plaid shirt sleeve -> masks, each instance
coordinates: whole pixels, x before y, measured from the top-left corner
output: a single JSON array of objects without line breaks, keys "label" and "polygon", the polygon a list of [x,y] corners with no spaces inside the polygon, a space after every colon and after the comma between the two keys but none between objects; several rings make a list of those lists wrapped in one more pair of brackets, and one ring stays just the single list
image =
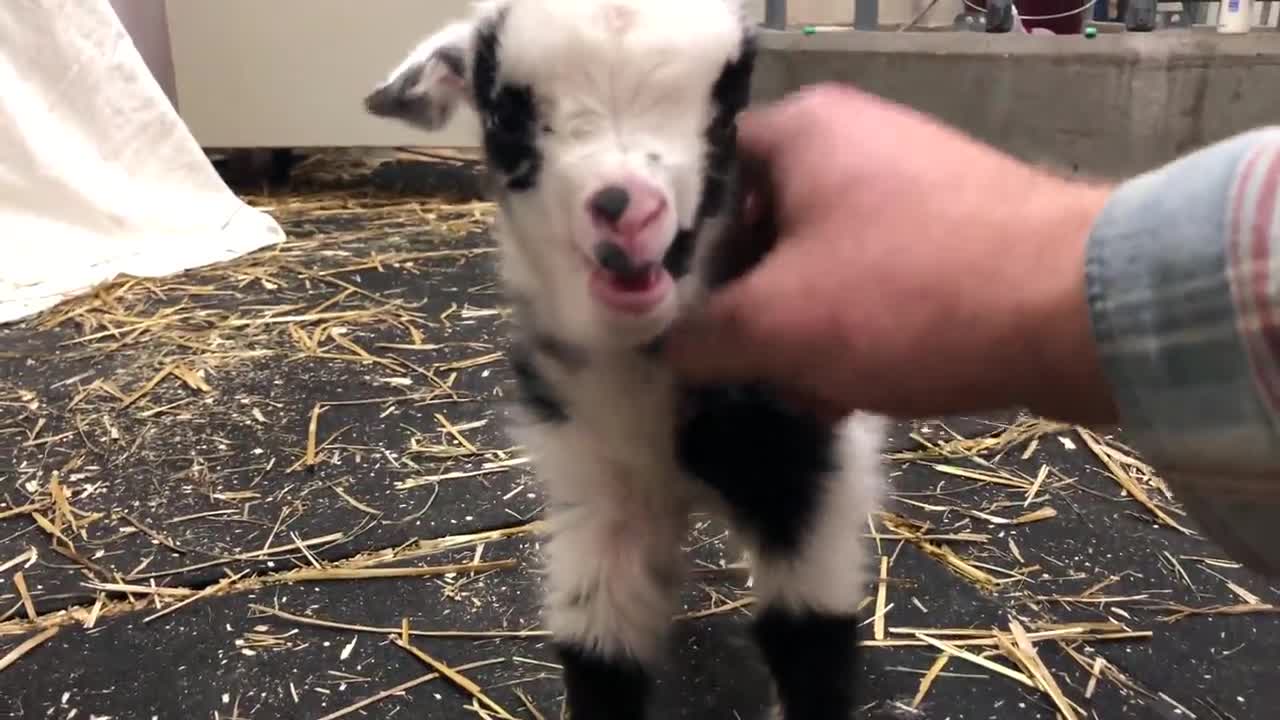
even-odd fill
[{"label": "plaid shirt sleeve", "polygon": [[1266,479],[1269,491],[1280,498],[1280,127],[1269,127],[1234,136],[1120,185],[1097,220],[1088,243],[1087,284],[1094,332],[1128,440],[1163,471],[1214,478],[1213,483]]}]

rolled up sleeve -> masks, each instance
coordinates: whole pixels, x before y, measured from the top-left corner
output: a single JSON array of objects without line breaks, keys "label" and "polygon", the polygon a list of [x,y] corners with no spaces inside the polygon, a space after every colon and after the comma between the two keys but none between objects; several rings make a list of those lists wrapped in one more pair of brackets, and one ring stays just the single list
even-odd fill
[{"label": "rolled up sleeve", "polygon": [[1190,473],[1272,475],[1280,490],[1280,135],[1280,126],[1252,131],[1218,143],[1118,186],[1091,231],[1086,271],[1091,319],[1106,375],[1110,381],[1127,439],[1154,463]]}]

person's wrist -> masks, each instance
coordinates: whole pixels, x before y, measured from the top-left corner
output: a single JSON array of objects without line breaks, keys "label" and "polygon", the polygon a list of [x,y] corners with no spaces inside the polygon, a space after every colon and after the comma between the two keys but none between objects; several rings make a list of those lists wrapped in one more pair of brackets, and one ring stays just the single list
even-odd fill
[{"label": "person's wrist", "polygon": [[1090,234],[1113,190],[1113,186],[1069,181],[1061,182],[1034,205],[1035,225],[1043,254],[1034,272],[1028,274],[1030,296],[1023,331],[1028,339],[1031,357],[1027,404],[1032,411],[1065,421],[1087,424],[1109,424],[1115,422],[1116,410],[1093,332],[1086,280],[1086,263]]}]

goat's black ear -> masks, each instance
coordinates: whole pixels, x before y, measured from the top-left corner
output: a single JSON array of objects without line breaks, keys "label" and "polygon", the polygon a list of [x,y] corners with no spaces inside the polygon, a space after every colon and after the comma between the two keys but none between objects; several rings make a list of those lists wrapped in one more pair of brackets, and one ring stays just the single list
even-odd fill
[{"label": "goat's black ear", "polygon": [[366,96],[364,104],[367,111],[376,116],[402,121],[427,130],[438,130],[450,120],[458,104],[468,98],[468,58],[474,43],[475,25],[467,21],[449,25],[426,39],[390,73],[387,79]]}]

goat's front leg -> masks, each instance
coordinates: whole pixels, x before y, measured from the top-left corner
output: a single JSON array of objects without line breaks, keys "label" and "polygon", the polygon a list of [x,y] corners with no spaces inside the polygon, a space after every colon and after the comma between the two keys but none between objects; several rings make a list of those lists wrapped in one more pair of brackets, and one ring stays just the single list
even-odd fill
[{"label": "goat's front leg", "polygon": [[818,497],[811,518],[792,543],[777,544],[776,538],[760,537],[752,552],[752,571],[759,607],[753,631],[773,677],[783,720],[852,720],[855,711],[858,656],[856,610],[866,594],[866,550],[861,536],[869,509],[858,484],[864,480],[847,471],[836,470],[813,479],[811,486],[798,476],[777,480],[784,484],[796,482],[798,492],[812,492]]},{"label": "goat's front leg", "polygon": [[777,402],[769,392],[753,388],[719,388],[691,395],[690,419],[680,433],[680,458],[693,474],[720,492],[738,529],[752,547],[752,567],[758,611],[754,631],[774,681],[782,716],[786,720],[851,720],[855,709],[857,608],[866,593],[866,547],[862,535],[869,513],[874,512],[882,479],[879,456],[883,422],[878,418],[857,415],[841,428],[830,428]]},{"label": "goat's front leg", "polygon": [[680,543],[687,529],[687,508],[656,480],[632,477],[605,464],[579,457],[571,468],[561,465],[566,472],[551,483],[550,536],[545,548],[548,572],[546,609],[547,623],[563,667],[567,709],[572,720],[639,720],[645,716],[653,668],[663,654],[668,631],[678,602],[678,589],[683,567]]}]

